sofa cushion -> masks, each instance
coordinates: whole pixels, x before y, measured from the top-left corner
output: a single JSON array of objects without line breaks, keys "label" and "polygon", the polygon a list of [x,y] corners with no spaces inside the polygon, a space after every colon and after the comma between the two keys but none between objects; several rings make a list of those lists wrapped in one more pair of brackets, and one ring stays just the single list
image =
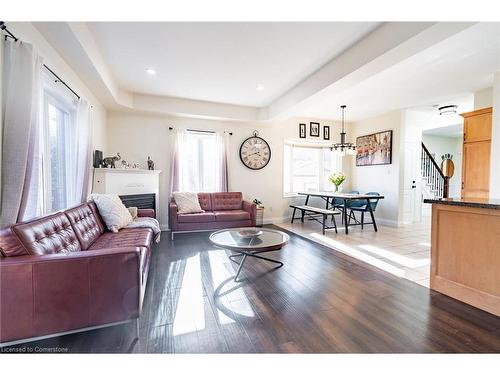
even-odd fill
[{"label": "sofa cushion", "polygon": [[215,220],[220,222],[221,221],[225,222],[232,221],[250,220],[250,213],[242,210],[224,210],[222,211],[214,211],[215,216]]},{"label": "sofa cushion", "polygon": [[242,204],[243,200],[241,192],[221,192],[219,193],[212,193],[211,196],[212,204],[212,208],[214,211],[231,210],[242,210]]},{"label": "sofa cushion", "polygon": [[207,222],[211,222],[215,221],[215,216],[213,212],[203,212],[205,213],[183,214],[179,214],[177,217],[177,221],[181,223],[194,223]]},{"label": "sofa cushion", "polygon": [[41,255],[59,253],[64,253],[78,251],[82,249],[76,234],[72,227],[68,218],[63,212],[58,213],[13,226],[13,232],[17,235],[27,251],[34,255]]},{"label": "sofa cushion", "polygon": [[116,233],[107,232],[102,235],[90,246],[88,250],[96,250],[105,248],[122,247],[150,247],[153,237],[153,233],[151,229],[147,228],[125,228]]},{"label": "sofa cushion", "polygon": [[129,212],[117,194],[93,194],[89,197],[94,201],[98,208],[99,212],[103,219],[107,227],[110,231],[115,232],[127,226],[133,219]]},{"label": "sofa cushion", "polygon": [[65,213],[69,220],[79,240],[83,250],[88,249],[97,238],[103,234],[102,228],[98,223],[96,216],[89,203],[84,203],[84,204],[68,210]]},{"label": "sofa cushion", "polygon": [[189,192],[173,192],[173,198],[178,208],[178,213],[183,214],[196,213],[203,212],[205,211],[201,208],[197,193]]},{"label": "sofa cushion", "polygon": [[210,193],[198,193],[198,199],[201,209],[206,211],[210,211],[212,210],[211,195]]}]

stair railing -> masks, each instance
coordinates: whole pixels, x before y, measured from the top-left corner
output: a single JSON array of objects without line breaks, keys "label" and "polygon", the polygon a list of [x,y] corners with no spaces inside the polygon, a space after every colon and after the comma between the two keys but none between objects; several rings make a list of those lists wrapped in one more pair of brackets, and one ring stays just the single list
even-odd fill
[{"label": "stair railing", "polygon": [[449,198],[449,177],[445,176],[433,157],[422,141],[421,162],[422,176],[427,181],[436,197]]}]

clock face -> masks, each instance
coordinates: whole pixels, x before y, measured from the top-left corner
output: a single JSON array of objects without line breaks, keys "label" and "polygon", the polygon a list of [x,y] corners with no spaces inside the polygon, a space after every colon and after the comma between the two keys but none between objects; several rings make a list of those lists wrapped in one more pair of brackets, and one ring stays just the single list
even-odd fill
[{"label": "clock face", "polygon": [[271,150],[267,142],[263,139],[257,136],[253,136],[245,140],[242,144],[240,148],[240,158],[244,165],[251,169],[256,170],[264,168],[268,164],[271,157]]}]

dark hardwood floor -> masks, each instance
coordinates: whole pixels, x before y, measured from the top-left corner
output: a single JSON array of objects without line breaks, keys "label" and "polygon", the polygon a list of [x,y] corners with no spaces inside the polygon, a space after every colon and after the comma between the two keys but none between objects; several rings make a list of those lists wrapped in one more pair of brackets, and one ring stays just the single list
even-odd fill
[{"label": "dark hardwood floor", "polygon": [[474,308],[406,280],[390,275],[330,249],[293,235],[288,246],[269,255],[286,263],[282,268],[270,271],[273,265],[253,259],[248,259],[242,274],[244,281],[236,284],[232,279],[237,265],[228,260],[228,253],[211,245],[206,233],[178,235],[173,243],[165,232],[162,242],[154,250],[143,312],[140,321],[140,337],[136,340],[134,324],[122,325],[19,345],[32,348],[67,348],[70,352],[129,353],[401,353],[500,352],[500,318]]}]

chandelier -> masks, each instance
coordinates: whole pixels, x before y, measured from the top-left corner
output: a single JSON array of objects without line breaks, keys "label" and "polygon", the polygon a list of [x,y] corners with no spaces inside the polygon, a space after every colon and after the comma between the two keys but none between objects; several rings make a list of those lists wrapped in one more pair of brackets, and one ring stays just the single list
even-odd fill
[{"label": "chandelier", "polygon": [[344,118],[344,114],[346,106],[347,105],[341,105],[342,117],[341,128],[340,139],[340,143],[335,143],[330,146],[330,150],[334,151],[339,152],[343,155],[350,154],[348,155],[353,155],[355,154],[356,146],[355,144],[348,142],[346,142],[346,133],[344,127],[345,127]]}]

